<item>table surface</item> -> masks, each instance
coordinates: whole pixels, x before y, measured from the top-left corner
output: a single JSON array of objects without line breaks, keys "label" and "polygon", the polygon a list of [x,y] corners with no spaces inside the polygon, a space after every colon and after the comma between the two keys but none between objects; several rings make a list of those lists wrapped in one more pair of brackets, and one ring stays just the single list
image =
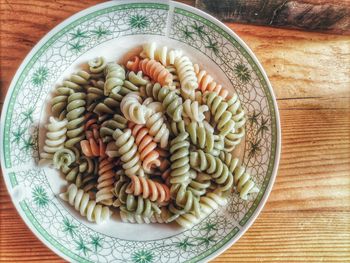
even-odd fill
[{"label": "table surface", "polygon": [[[277,179],[265,208],[252,226],[240,240],[223,254],[215,259],[214,262],[350,262],[350,37],[238,24],[226,24],[232,29],[250,46],[267,72],[277,97],[281,116],[282,136],[282,153]],[[0,108],[3,103],[7,88],[19,65],[27,54],[44,35],[63,20],[73,14],[100,1],[89,0],[81,1],[60,0],[50,1],[0,0],[1,6],[0,16],[1,44],[0,65],[1,93]],[[0,175],[0,262],[59,262],[63,261],[38,240],[26,226],[16,211],[5,188],[3,179]],[[182,1],[191,4],[195,1]]]}]

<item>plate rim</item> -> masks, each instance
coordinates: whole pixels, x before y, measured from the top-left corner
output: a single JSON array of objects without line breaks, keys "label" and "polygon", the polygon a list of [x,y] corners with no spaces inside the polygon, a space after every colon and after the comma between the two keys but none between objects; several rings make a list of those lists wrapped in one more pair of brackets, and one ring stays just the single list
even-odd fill
[{"label": "plate rim", "polygon": [[[14,92],[14,88],[21,74],[28,63],[40,48],[53,36],[64,28],[67,24],[71,23],[85,15],[98,10],[111,6],[123,4],[144,3],[153,3],[169,5],[169,12],[175,12],[170,8],[178,7],[190,12],[192,12],[208,20],[225,31],[229,35],[233,37],[245,50],[252,59],[260,71],[266,83],[272,100],[272,104],[275,112],[276,128],[276,135],[275,158],[271,175],[269,182],[261,199],[257,207],[249,219],[240,230],[238,234],[235,235],[220,247],[215,250],[210,254],[203,257],[199,255],[189,260],[197,259],[201,261],[208,261],[216,257],[221,254],[234,244],[238,240],[239,240],[255,221],[263,209],[270,194],[276,178],[280,159],[281,147],[281,128],[279,111],[275,94],[267,75],[259,60],[250,48],[233,30],[211,15],[201,10],[183,3],[173,1],[151,0],[134,0],[130,1],[124,0],[118,0],[116,1],[110,1],[91,6],[76,13],[62,21],[43,36],[24,58],[12,79],[5,97],[4,103],[2,109],[0,124],[0,150],[4,147],[3,143],[5,126],[5,118],[8,114],[9,104]],[[46,246],[62,258],[69,260],[73,259],[61,251],[45,239],[29,219],[20,206],[20,203],[15,201],[12,195],[10,194],[11,184],[9,177],[5,175],[5,155],[3,151],[0,151],[1,168],[6,187],[9,194],[10,198],[21,218],[34,235]]]}]

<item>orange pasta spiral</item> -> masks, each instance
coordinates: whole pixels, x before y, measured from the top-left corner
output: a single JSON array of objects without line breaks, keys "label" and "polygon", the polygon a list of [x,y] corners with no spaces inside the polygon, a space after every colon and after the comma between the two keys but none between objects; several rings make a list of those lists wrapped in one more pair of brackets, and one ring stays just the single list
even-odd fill
[{"label": "orange pasta spiral", "polygon": [[157,201],[157,202],[162,204],[169,201],[170,197],[170,191],[167,185],[159,183],[147,178],[143,177],[139,177],[135,175],[134,175],[132,176],[131,177],[131,181],[126,190],[127,193],[132,194],[136,196],[142,195],[143,198],[148,199],[151,201]]},{"label": "orange pasta spiral", "polygon": [[101,156],[102,157],[106,156],[105,152],[106,150],[106,145],[105,145],[100,137],[99,130],[100,126],[97,123],[97,119],[92,117],[86,121],[84,128],[86,132],[86,139],[81,141],[80,143],[83,154],[88,157],[97,157]]},{"label": "orange pasta spiral", "polygon": [[200,70],[198,64],[194,64],[194,70],[198,80],[198,84],[200,89],[203,93],[206,91],[211,91],[215,92],[224,99],[228,96],[228,91],[222,87],[222,85],[216,83],[211,75],[210,75],[204,70]]},{"label": "orange pasta spiral", "polygon": [[104,157],[99,160],[98,182],[97,187],[98,190],[96,194],[96,202],[100,202],[106,205],[111,205],[113,202],[113,195],[112,191],[114,187],[115,178],[115,174],[114,170],[115,164],[112,158]]},{"label": "orange pasta spiral", "polygon": [[141,60],[139,63],[139,69],[145,74],[157,82],[162,86],[166,86],[167,85],[172,84],[172,76],[166,68],[158,62],[154,60],[150,60],[146,58],[146,59]]},{"label": "orange pasta spiral", "polygon": [[139,67],[140,57],[136,56],[134,56],[129,59],[131,60],[128,60],[126,64],[126,68],[131,71],[137,72]]},{"label": "orange pasta spiral", "polygon": [[152,136],[149,135],[149,130],[143,125],[138,125],[134,123],[130,122],[129,121],[128,126],[132,131],[132,135],[134,136],[136,145],[138,146],[138,150],[140,154],[140,158],[142,162],[143,169],[147,172],[151,172],[152,167],[158,167],[162,164],[159,158],[159,153],[156,149],[157,145],[153,140]]}]

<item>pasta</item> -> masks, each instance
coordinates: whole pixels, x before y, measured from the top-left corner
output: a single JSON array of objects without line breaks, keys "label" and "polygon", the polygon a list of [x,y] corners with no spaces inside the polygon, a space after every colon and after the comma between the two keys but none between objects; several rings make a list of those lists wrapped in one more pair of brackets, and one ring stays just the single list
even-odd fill
[{"label": "pasta", "polygon": [[205,172],[211,175],[215,182],[221,186],[216,190],[223,192],[228,191],[232,187],[233,183],[233,175],[229,171],[227,165],[222,162],[219,158],[207,153],[206,153],[201,150],[197,150],[199,151],[191,152],[190,157],[190,164],[192,168],[200,172]]},{"label": "pasta", "polygon": [[63,149],[64,147],[64,143],[66,139],[66,135],[67,129],[66,127],[68,122],[66,119],[60,121],[53,117],[49,117],[49,124],[46,125],[47,130],[46,135],[47,139],[45,140],[45,144],[43,148],[43,152],[40,153],[40,164],[52,164],[53,155],[59,150]]},{"label": "pasta", "polygon": [[244,138],[246,118],[245,112],[237,94],[230,95],[204,68],[202,69],[181,51],[165,46],[158,46],[155,42],[145,44],[141,53],[128,58],[126,63],[111,62],[103,57],[98,57],[87,62],[86,71],[80,70],[70,76],[57,87],[51,100],[51,115],[48,120],[45,142],[41,151],[39,164],[50,164],[59,171],[68,183],[68,189],[59,195],[90,221],[98,223],[106,221],[110,216],[112,211],[119,213],[122,221],[130,223],[169,223],[174,222],[183,227],[188,228],[199,222],[213,211],[227,203],[229,194],[233,192],[245,200],[259,190],[253,179],[232,152]]},{"label": "pasta", "polygon": [[179,78],[181,85],[181,89],[186,93],[184,94],[189,94],[193,91],[198,88],[197,78],[194,69],[193,65],[190,59],[186,56],[176,57],[174,64],[178,73]]},{"label": "pasta", "polygon": [[242,199],[246,200],[248,196],[250,193],[254,193],[258,191],[258,189],[255,185],[255,183],[251,180],[251,176],[246,171],[245,167],[238,165],[239,160],[237,158],[233,158],[232,154],[222,152],[220,155],[220,159],[228,166],[229,170],[234,176],[234,183],[237,191]]},{"label": "pasta", "polygon": [[70,148],[78,143],[85,138],[84,129],[84,125],[85,119],[84,117],[86,100],[86,94],[82,92],[72,93],[68,98],[67,113],[66,117],[68,121],[67,127],[67,131],[66,136],[67,134],[68,139],[65,143],[65,147]]},{"label": "pasta", "polygon": [[120,105],[122,113],[123,113],[126,119],[133,122],[137,124],[144,124],[146,123],[146,119],[150,116],[151,112],[152,111],[145,106],[140,103],[142,100],[140,96],[136,93],[128,93],[123,99]]},{"label": "pasta", "polygon": [[192,121],[195,122],[201,122],[204,120],[205,116],[204,117],[204,112],[208,111],[208,106],[206,105],[198,105],[200,104],[196,101],[193,101],[193,103],[190,99],[186,99],[183,104],[183,117],[188,118]]},{"label": "pasta", "polygon": [[113,133],[117,128],[120,129],[125,129],[127,126],[127,119],[125,119],[122,115],[116,114],[115,114],[112,119],[109,119],[105,121],[101,124],[100,132],[100,136],[104,142],[108,142],[112,140]]},{"label": "pasta", "polygon": [[231,112],[227,110],[228,106],[228,105],[225,101],[224,102],[222,97],[218,96],[215,92],[207,92],[204,96],[205,103],[208,105],[210,111],[214,118],[214,121],[217,122],[217,127],[220,132],[220,135],[225,136],[235,128],[235,123],[232,119],[232,114]]},{"label": "pasta", "polygon": [[147,84],[145,88],[145,95],[151,97],[155,100],[161,102],[167,114],[172,120],[176,122],[181,120],[182,110],[183,112],[183,107],[181,98],[177,95],[175,91],[171,91],[167,86],[163,87],[159,84],[157,83],[155,84]]},{"label": "pasta", "polygon": [[216,93],[224,99],[228,96],[228,91],[214,81],[213,77],[208,74],[205,70],[200,70],[198,64],[194,64],[194,70],[197,77],[198,81],[199,88],[202,92],[203,93],[207,91],[211,91]]},{"label": "pasta", "polygon": [[165,46],[161,47],[157,47],[157,44],[154,42],[150,43],[148,43],[143,46],[143,50],[140,55],[144,58],[148,58],[152,60],[156,60],[158,61],[165,66],[172,65],[175,63],[175,59],[182,56],[182,51],[180,50],[170,50]]},{"label": "pasta", "polygon": [[132,175],[131,178],[131,182],[126,190],[127,193],[131,194],[131,193],[136,196],[142,195],[143,198],[148,198],[152,201],[156,201],[159,203],[163,203],[169,201],[170,197],[170,192],[167,186],[164,184],[159,183],[147,178],[135,176],[136,175]]},{"label": "pasta", "polygon": [[143,176],[144,172],[142,166],[139,153],[138,152],[136,143],[135,145],[135,140],[131,133],[131,129],[126,129],[124,132],[119,129],[116,129],[113,134],[113,137],[119,153],[121,161],[123,162],[123,169],[125,169],[126,175],[131,176],[137,174]]},{"label": "pasta", "polygon": [[112,90],[119,91],[124,83],[125,77],[125,70],[119,65],[115,63],[109,63],[106,67],[105,69],[106,79],[104,86],[104,95],[107,96],[111,93]]},{"label": "pasta", "polygon": [[86,106],[87,111],[91,112],[95,112],[95,109],[98,104],[104,97],[104,82],[100,80],[96,81],[97,80],[91,80],[91,85],[87,86],[86,91],[86,102],[87,108]]},{"label": "pasta", "polygon": [[79,211],[82,216],[86,216],[87,220],[92,222],[96,222],[98,224],[102,223],[109,219],[111,212],[107,206],[103,206],[98,204],[94,201],[90,199],[89,195],[81,189],[78,189],[75,184],[71,184],[65,193],[60,194],[60,196],[63,200],[68,202],[70,205],[74,206],[75,210]]},{"label": "pasta", "polygon": [[88,64],[91,77],[96,79],[100,78],[104,76],[104,71],[107,65],[106,59],[103,57],[98,57],[94,59],[89,61]]},{"label": "pasta", "polygon": [[67,102],[69,95],[71,95],[73,93],[72,89],[62,86],[57,88],[56,88],[54,97],[51,100],[51,108],[53,116],[57,117],[61,120],[65,118],[67,112],[66,111]]},{"label": "pasta", "polygon": [[113,201],[113,196],[112,192],[114,184],[115,178],[114,165],[113,160],[105,157],[101,159],[99,163],[98,180],[97,188],[98,190],[96,194],[96,201],[109,206],[112,205]]},{"label": "pasta", "polygon": [[146,128],[142,125],[137,125],[131,122],[130,121],[128,126],[132,131],[132,135],[134,136],[136,145],[138,145],[138,150],[140,154],[140,158],[142,162],[143,167],[146,172],[150,173],[154,167],[159,167],[161,163],[159,157],[159,153],[155,149],[157,148],[157,144],[153,141],[153,139],[149,134],[149,132],[147,128]]},{"label": "pasta", "polygon": [[162,86],[167,85],[171,85],[172,83],[172,76],[165,68],[165,67],[158,62],[152,59],[151,60],[146,58],[139,62],[139,69],[146,75],[147,75],[161,84]]}]

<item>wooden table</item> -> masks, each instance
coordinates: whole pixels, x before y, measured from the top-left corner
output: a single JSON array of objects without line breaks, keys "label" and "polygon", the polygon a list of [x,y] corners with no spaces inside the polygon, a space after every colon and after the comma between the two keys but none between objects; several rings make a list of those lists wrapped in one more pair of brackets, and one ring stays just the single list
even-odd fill
[{"label": "wooden table", "polygon": [[[254,224],[238,242],[214,261],[219,262],[350,262],[350,37],[237,24],[228,24],[253,50],[266,70],[278,99],[282,128],[282,154],[277,180],[265,208]],[[1,0],[0,24],[1,28],[1,49],[0,64],[2,103],[11,80],[24,57],[45,34],[64,19],[75,13],[100,1],[89,0],[81,1],[62,0],[50,1]],[[38,240],[24,224],[11,202],[1,176],[0,184],[0,261],[5,262],[61,262],[62,260]],[[192,5],[194,1],[186,1]]]}]

